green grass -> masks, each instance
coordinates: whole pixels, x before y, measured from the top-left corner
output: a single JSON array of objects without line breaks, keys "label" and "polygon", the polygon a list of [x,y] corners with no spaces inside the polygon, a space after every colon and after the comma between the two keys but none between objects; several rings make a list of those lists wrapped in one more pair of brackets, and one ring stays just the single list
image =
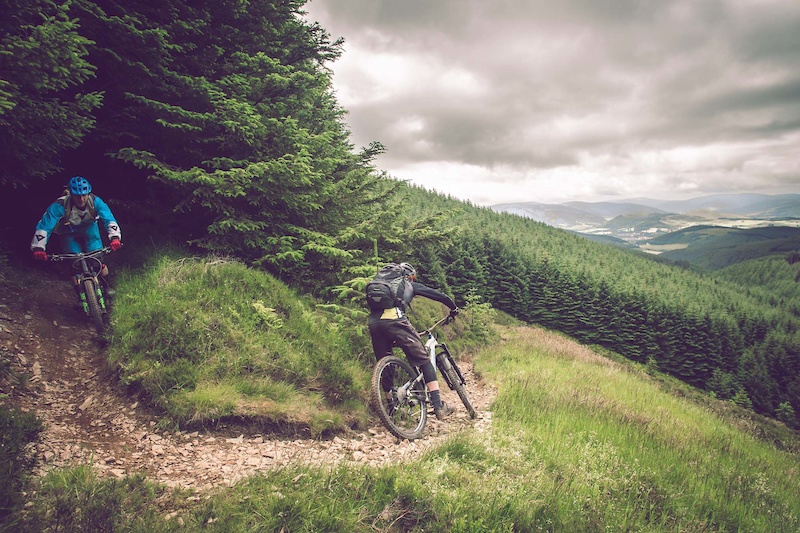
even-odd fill
[{"label": "green grass", "polygon": [[53,471],[38,482],[36,496],[31,505],[21,512],[21,521],[13,531],[26,532],[52,531],[57,532],[135,531],[162,532],[179,530],[179,523],[165,521],[163,517],[173,506],[182,506],[186,496],[178,491],[169,492],[146,481],[142,476],[136,475],[117,480],[99,480],[89,466],[81,466],[76,468]]},{"label": "green grass", "polygon": [[354,345],[352,336],[341,334],[341,328],[327,314],[269,275],[227,259],[202,260],[161,255],[140,271],[122,273],[118,280],[118,295],[112,318],[114,327],[109,362],[120,370],[122,381],[137,386],[174,422],[182,425],[201,424],[232,417],[276,424],[292,424],[310,429],[314,435],[348,425],[357,426],[367,418],[364,397],[369,378],[369,366],[364,360],[365,347]]},{"label": "green grass", "polygon": [[780,451],[770,443],[757,437],[765,430],[749,426],[726,409],[712,409],[681,394],[668,393],[645,373],[602,357],[560,336],[533,329],[516,330],[515,341],[489,353],[480,363],[485,373],[498,381],[501,392],[495,405],[496,428],[504,435],[520,435],[517,439],[532,462],[541,466],[556,490],[546,493],[551,507],[559,508],[561,526],[567,527],[575,517],[581,517],[573,526],[619,529],[655,528],[659,530],[794,531],[800,527],[800,502],[797,498],[800,461],[797,454]]},{"label": "green grass", "polygon": [[[314,468],[297,465],[245,479],[233,487],[198,497],[160,491],[142,479],[88,482],[84,472],[50,477],[34,509],[39,517],[88,516],[86,494],[96,495],[116,512],[115,528],[128,531],[311,531],[344,532],[401,531],[452,532],[515,531],[701,531],[794,532],[800,528],[800,501],[797,497],[800,468],[799,454],[776,448],[772,434],[779,434],[798,451],[797,435],[766,421],[740,416],[739,411],[670,380],[648,374],[643,367],[609,359],[562,336],[539,329],[508,326],[499,329],[503,341],[474,355],[480,373],[498,387],[491,432],[465,430],[410,461],[378,468],[347,465]],[[143,503],[149,498],[156,503],[157,513]],[[97,520],[110,520],[109,514],[98,513]]]},{"label": "green grass", "polygon": [[[30,413],[24,413],[0,404],[0,479],[4,480],[0,486],[0,531],[4,530],[4,524],[12,528],[18,519],[14,516],[14,510],[24,502],[21,492],[29,475],[29,469],[31,461],[26,449],[29,444],[36,441],[39,433],[43,430],[42,422]],[[0,351],[0,363],[7,361],[5,351]],[[0,385],[5,381],[4,376],[0,375]]]},{"label": "green grass", "polygon": [[[458,353],[469,352],[481,377],[497,388],[490,431],[455,431],[448,439],[408,462],[376,468],[349,464],[313,468],[298,464],[250,477],[231,487],[200,495],[157,487],[138,475],[118,480],[98,480],[87,467],[54,472],[28,489],[30,505],[17,514],[16,531],[311,531],[344,532],[405,531],[448,532],[521,531],[794,532],[800,530],[800,438],[786,427],[710,397],[682,383],[602,350],[579,345],[562,335],[521,325],[483,305],[441,332]],[[122,275],[115,312],[111,360],[120,366],[122,377],[143,389],[173,419],[185,422],[236,415],[252,425],[263,419],[300,421],[312,428],[343,427],[355,416],[369,416],[365,409],[366,375],[372,363],[365,340],[348,329],[364,330],[364,323],[336,319],[335,311],[323,312],[270,277],[228,261],[196,261],[164,256],[140,272]],[[435,306],[418,305],[418,325],[432,324],[442,311]],[[484,322],[491,317],[501,324],[488,333]]]}]

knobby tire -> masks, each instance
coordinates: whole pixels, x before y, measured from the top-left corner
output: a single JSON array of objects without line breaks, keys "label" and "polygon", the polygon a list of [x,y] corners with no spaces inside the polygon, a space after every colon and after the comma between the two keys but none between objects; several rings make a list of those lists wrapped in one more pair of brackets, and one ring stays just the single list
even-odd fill
[{"label": "knobby tire", "polygon": [[373,408],[386,428],[395,436],[401,439],[415,440],[423,435],[426,424],[427,418],[427,405],[425,401],[425,385],[420,379],[407,394],[401,387],[416,378],[417,373],[408,362],[396,356],[388,356],[379,360],[374,367],[371,383],[371,392]]},{"label": "knobby tire", "polygon": [[94,279],[85,279],[83,282],[83,288],[88,306],[90,318],[98,333],[103,333],[105,329],[104,314],[98,298],[97,289],[97,285]]},{"label": "knobby tire", "polygon": [[442,352],[437,358],[437,364],[441,373],[444,377],[446,382],[451,389],[455,390],[468,413],[471,419],[475,419],[477,415],[476,411],[472,405],[463,383],[460,370],[456,366],[455,362],[447,352]]}]

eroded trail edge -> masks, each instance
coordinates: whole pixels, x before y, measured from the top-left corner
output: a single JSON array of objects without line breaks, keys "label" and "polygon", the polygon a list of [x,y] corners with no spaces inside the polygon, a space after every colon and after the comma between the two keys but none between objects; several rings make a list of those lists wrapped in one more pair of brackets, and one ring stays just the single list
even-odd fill
[{"label": "eroded trail edge", "polygon": [[26,387],[4,385],[5,400],[23,411],[35,413],[45,423],[45,429],[30,451],[36,460],[36,473],[42,474],[52,469],[87,463],[102,476],[119,477],[142,472],[151,480],[169,486],[203,490],[229,485],[256,473],[296,464],[329,465],[350,462],[375,466],[410,459],[458,431],[488,432],[491,426],[491,413],[488,409],[495,395],[493,390],[476,377],[469,362],[460,363],[467,383],[466,387],[478,415],[475,420],[469,418],[455,393],[448,390],[444,392],[445,399],[458,410],[445,421],[430,417],[424,438],[414,441],[399,441],[389,434],[377,420],[366,431],[357,431],[323,440],[277,437],[222,428],[218,431],[164,431],[157,428],[157,418],[133,397],[127,395],[107,366],[101,342],[78,310],[74,309],[74,295],[64,281],[45,277],[35,288],[17,289],[7,280],[0,280],[4,296],[0,304],[0,347],[12,361],[13,370],[30,378]]}]

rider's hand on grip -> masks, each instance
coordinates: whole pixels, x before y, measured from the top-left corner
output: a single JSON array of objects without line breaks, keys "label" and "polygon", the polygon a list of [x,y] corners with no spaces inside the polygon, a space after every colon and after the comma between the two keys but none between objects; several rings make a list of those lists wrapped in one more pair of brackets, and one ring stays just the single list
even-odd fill
[{"label": "rider's hand on grip", "polygon": [[460,309],[457,307],[453,309],[452,309],[449,314],[444,323],[446,324],[450,324],[455,318],[455,316],[459,313]]},{"label": "rider's hand on grip", "polygon": [[48,258],[46,253],[45,250],[41,249],[35,249],[37,250],[33,250],[33,258],[36,260],[43,261],[47,261]]},{"label": "rider's hand on grip", "polygon": [[113,253],[117,251],[122,247],[122,243],[120,239],[116,238],[115,238],[111,240],[109,245]]}]

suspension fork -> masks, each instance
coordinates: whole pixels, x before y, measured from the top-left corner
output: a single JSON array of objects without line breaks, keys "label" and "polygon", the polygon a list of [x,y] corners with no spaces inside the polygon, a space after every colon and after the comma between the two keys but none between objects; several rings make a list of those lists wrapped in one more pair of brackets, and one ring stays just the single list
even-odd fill
[{"label": "suspension fork", "polygon": [[87,316],[89,313],[89,307],[86,292],[84,286],[84,282],[89,279],[94,280],[95,295],[102,311],[105,312],[106,308],[104,294],[100,282],[101,274],[94,275],[90,270],[84,258],[81,263],[82,272],[78,273],[73,276],[73,281],[78,288],[82,307]]}]

